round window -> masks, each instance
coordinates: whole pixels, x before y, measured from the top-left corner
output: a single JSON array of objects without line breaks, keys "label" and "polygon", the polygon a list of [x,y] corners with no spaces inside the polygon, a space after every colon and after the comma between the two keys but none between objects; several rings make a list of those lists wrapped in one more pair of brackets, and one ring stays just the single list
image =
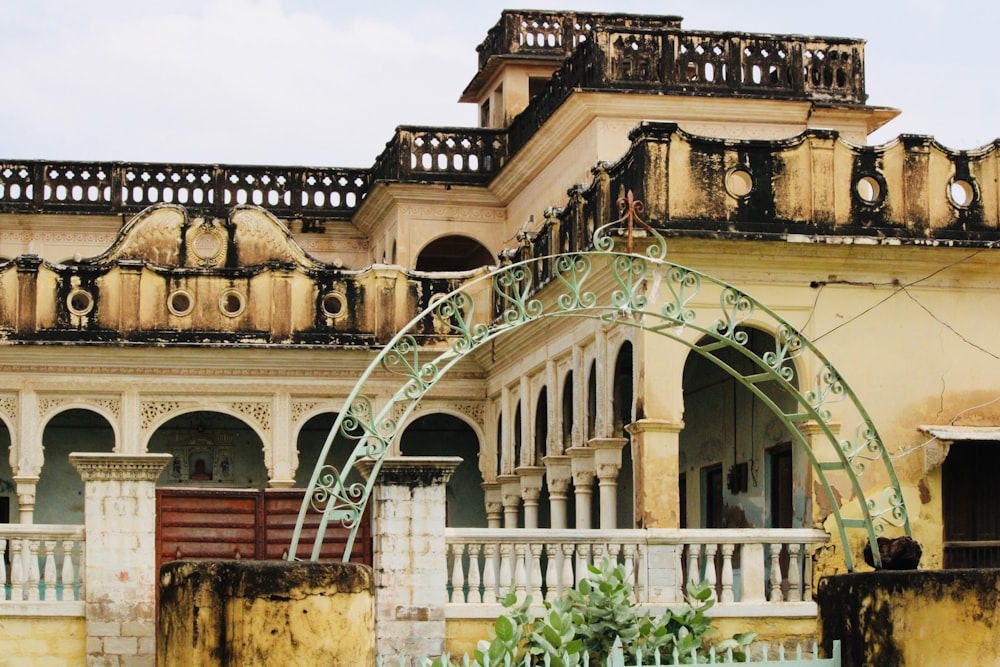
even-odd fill
[{"label": "round window", "polygon": [[76,288],[71,291],[67,297],[66,303],[70,312],[77,316],[83,316],[87,315],[93,310],[94,304],[93,296],[86,290],[80,288]]},{"label": "round window", "polygon": [[167,301],[170,312],[176,316],[185,316],[191,313],[194,305],[194,300],[192,294],[186,290],[179,289],[170,293]]},{"label": "round window", "polygon": [[343,316],[346,312],[346,299],[344,295],[338,292],[328,292],[322,297],[321,306],[324,313],[327,317],[336,318]]},{"label": "round window", "polygon": [[725,179],[725,186],[730,195],[738,199],[748,196],[753,188],[753,178],[751,172],[744,167],[735,167],[728,172]]},{"label": "round window", "polygon": [[220,297],[220,308],[224,315],[231,317],[235,317],[243,312],[245,305],[244,296],[238,291],[230,289],[225,291]]}]

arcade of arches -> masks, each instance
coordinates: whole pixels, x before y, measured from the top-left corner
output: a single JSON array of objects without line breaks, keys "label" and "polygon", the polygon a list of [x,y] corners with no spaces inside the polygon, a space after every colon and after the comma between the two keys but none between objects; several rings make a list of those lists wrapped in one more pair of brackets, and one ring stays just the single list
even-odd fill
[{"label": "arcade of arches", "polygon": [[[609,349],[603,354],[577,347],[571,362],[559,367],[551,359],[542,373],[504,384],[480,410],[450,411],[443,400],[427,399],[428,406],[402,427],[396,453],[406,456],[460,456],[464,461],[448,485],[448,524],[455,527],[634,527],[632,453],[627,426],[635,420],[633,342],[619,335],[614,343],[598,338]],[[710,361],[689,353],[683,371],[684,427],[679,437],[679,489],[663,488],[660,494],[680,493],[681,527],[800,527],[807,524],[806,464],[790,446],[791,438],[762,402]],[[292,481],[274,480],[275,456],[251,420],[219,411],[194,409],[165,419],[148,436],[147,451],[172,453],[174,461],[161,475],[157,486],[207,490],[305,487],[335,418],[331,410],[302,415],[295,432],[297,463]],[[0,428],[0,474],[1,520],[81,524],[83,484],[67,461],[70,451],[116,452],[116,430],[104,414],[85,408],[70,408],[49,416],[41,431],[40,471],[33,497],[23,495],[35,509],[21,517],[8,427]],[[354,443],[338,435],[329,462],[338,467]],[[750,329],[750,348],[762,350],[774,344],[767,333]],[[739,353],[724,349],[716,353],[730,364],[740,364]],[[789,399],[774,387],[766,392],[783,407]]]}]

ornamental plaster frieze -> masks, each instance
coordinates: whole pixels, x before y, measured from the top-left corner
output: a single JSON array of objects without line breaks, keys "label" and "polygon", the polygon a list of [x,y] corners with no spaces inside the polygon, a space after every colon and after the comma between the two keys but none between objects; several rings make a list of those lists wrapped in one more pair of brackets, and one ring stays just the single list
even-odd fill
[{"label": "ornamental plaster frieze", "polygon": [[271,431],[273,409],[271,400],[215,401],[211,402],[187,400],[158,399],[160,400],[143,400],[140,405],[141,429],[145,435],[154,425],[163,424],[170,416],[195,411],[220,411],[242,416],[259,428],[260,432],[267,433]]},{"label": "ornamental plaster frieze", "polygon": [[401,214],[414,218],[437,220],[450,220],[454,219],[476,221],[504,221],[507,217],[505,208],[467,206],[411,205],[400,205],[398,209]]},{"label": "ornamental plaster frieze", "polygon": [[320,400],[302,400],[296,399],[291,401],[290,412],[292,424],[299,426],[303,422],[319,414],[330,412],[335,412],[341,408],[342,401]]},{"label": "ornamental plaster frieze", "polygon": [[28,243],[32,241],[47,243],[59,243],[75,245],[100,245],[107,246],[114,242],[116,234],[75,233],[71,232],[46,232],[24,231],[2,231],[0,235],[0,243]]},{"label": "ornamental plaster frieze", "polygon": [[40,394],[37,401],[39,417],[43,418],[55,412],[60,411],[67,406],[80,407],[90,406],[96,408],[98,412],[113,417],[114,421],[118,421],[121,416],[121,401],[119,397],[99,397],[82,395],[78,393],[73,395],[48,395]]},{"label": "ornamental plaster frieze", "polygon": [[[481,430],[485,430],[486,401],[474,401],[422,400],[421,408],[416,418],[437,412],[459,412],[477,425]],[[392,412],[392,418],[398,424],[407,406],[405,402],[394,404]]]},{"label": "ornamental plaster frieze", "polygon": [[19,413],[18,408],[19,403],[17,395],[11,394],[0,394],[0,414],[3,414],[7,419],[7,424],[16,424],[17,422]]},{"label": "ornamental plaster frieze", "polygon": [[84,482],[119,481],[155,482],[164,468],[173,457],[168,454],[122,455],[118,454],[89,454],[71,453],[70,461],[80,474]]},{"label": "ornamental plaster frieze", "polygon": [[[161,378],[166,374],[178,377],[209,377],[242,378],[249,377],[272,378],[291,378],[301,382],[306,379],[310,380],[329,379],[355,381],[359,379],[364,369],[331,370],[313,367],[307,369],[287,368],[262,369],[258,367],[250,368],[223,368],[187,367],[169,368],[155,367],[67,366],[11,365],[0,365],[0,374],[8,373],[20,377],[30,374],[35,375],[103,375],[116,377],[115,384],[121,386],[121,376],[153,376]],[[482,378],[482,372],[466,372],[451,370],[448,374],[448,378],[477,380]],[[163,386],[161,380],[154,384],[158,387]],[[231,386],[226,390],[232,392]]]}]

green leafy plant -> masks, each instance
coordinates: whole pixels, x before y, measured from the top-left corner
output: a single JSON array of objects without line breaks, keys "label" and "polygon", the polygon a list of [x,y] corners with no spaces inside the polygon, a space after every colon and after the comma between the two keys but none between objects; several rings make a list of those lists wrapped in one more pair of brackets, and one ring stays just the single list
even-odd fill
[{"label": "green leafy plant", "polygon": [[[625,567],[604,562],[599,566],[589,566],[589,576],[581,579],[576,589],[568,591],[564,597],[544,602],[545,611],[541,618],[533,617],[530,595],[520,601],[511,592],[501,601],[508,612],[498,618],[491,633],[491,639],[479,642],[472,664],[478,667],[493,667],[509,659],[511,664],[521,665],[526,656],[530,665],[545,664],[546,657],[552,667],[576,667],[583,664],[583,655],[589,655],[589,665],[604,665],[617,638],[635,665],[637,660],[652,661],[656,651],[663,657],[672,657],[675,650],[682,662],[691,663],[692,650],[701,649],[711,630],[711,620],[705,613],[714,605],[709,585],[705,582],[687,585],[688,602],[655,618],[648,612],[641,613],[634,600]],[[744,633],[723,641],[716,648],[721,651],[732,650],[736,659],[744,658],[743,651],[754,639],[756,633]],[[449,664],[445,658],[439,665]]]}]

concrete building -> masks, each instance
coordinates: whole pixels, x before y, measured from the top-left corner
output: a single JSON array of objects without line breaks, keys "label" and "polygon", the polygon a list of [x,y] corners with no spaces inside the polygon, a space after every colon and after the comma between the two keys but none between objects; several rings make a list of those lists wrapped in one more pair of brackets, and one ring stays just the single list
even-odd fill
[{"label": "concrete building", "polygon": [[[866,521],[896,533],[909,527],[924,547],[924,567],[996,563],[999,517],[991,472],[1000,425],[990,325],[1000,305],[995,248],[1000,220],[998,145],[958,152],[918,135],[868,147],[866,137],[898,112],[865,104],[864,42],[854,39],[684,30],[679,17],[506,11],[479,47],[479,70],[460,98],[480,108],[479,128],[400,127],[370,169],[0,161],[0,522],[5,551],[2,653],[46,654],[61,637],[54,664],[152,664],[156,565],[182,557],[280,558],[288,550],[295,514],[335,415],[377,354],[404,329],[422,355],[448,349],[465,329],[435,314],[407,323],[443,296],[466,284],[478,306],[468,325],[489,325],[512,301],[486,279],[490,265],[526,266],[517,288],[551,308],[572,272],[545,258],[589,251],[600,227],[620,252],[646,253],[656,239],[624,225],[647,223],[668,242],[666,260],[691,272],[674,273],[653,261],[638,288],[609,256],[593,260],[587,289],[602,303],[642,295],[598,316],[531,318],[460,358],[412,408],[401,409],[390,456],[462,456],[442,495],[427,494],[402,528],[376,521],[354,551],[375,562],[381,643],[412,651],[465,650],[497,613],[494,594],[512,584],[540,596],[571,584],[583,561],[609,556],[630,565],[642,600],[654,606],[678,601],[684,578],[706,576],[717,584],[719,622],[778,638],[815,632],[814,580],[862,561]],[[382,410],[409,376],[387,363],[366,378],[366,396]],[[658,330],[633,316],[640,305],[672,324]],[[433,624],[395,637],[390,621]],[[758,358],[789,378],[755,377]],[[406,489],[406,466],[397,462],[387,478]],[[339,439],[331,462],[344,461],[350,440]],[[422,580],[410,567],[419,544]],[[334,535],[323,557],[343,550]],[[386,491],[379,502],[406,504]]]}]

